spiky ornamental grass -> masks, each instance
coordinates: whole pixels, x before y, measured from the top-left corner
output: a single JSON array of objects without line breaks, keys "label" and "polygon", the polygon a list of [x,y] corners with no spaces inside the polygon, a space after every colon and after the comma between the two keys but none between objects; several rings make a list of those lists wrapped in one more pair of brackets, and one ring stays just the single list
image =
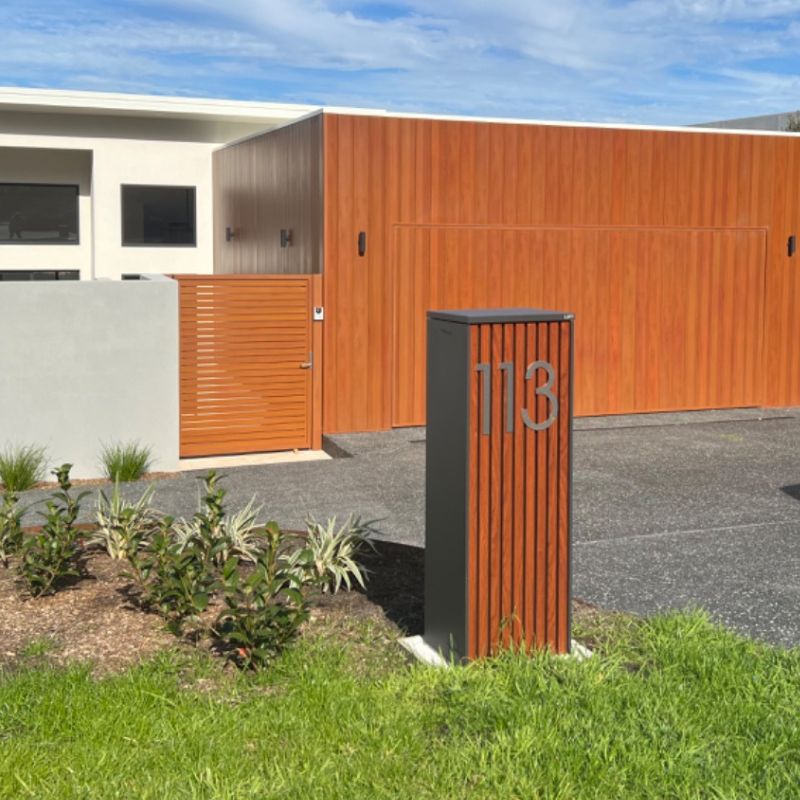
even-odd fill
[{"label": "spiky ornamental grass", "polygon": [[102,546],[111,558],[117,560],[128,559],[136,555],[141,545],[155,533],[162,515],[152,507],[152,499],[155,489],[154,485],[149,485],[136,502],[126,501],[121,494],[119,481],[116,481],[109,497],[102,490],[98,493],[95,509],[95,521],[96,527],[90,538],[91,542]]},{"label": "spiky ornamental grass", "polygon": [[47,463],[47,454],[45,448],[37,445],[7,445],[0,453],[0,485],[8,492],[18,492],[27,490],[32,488],[45,477]]},{"label": "spiky ornamental grass", "polygon": [[351,514],[342,525],[337,528],[335,516],[327,520],[325,524],[318,522],[313,516],[309,516],[306,521],[305,547],[311,552],[313,559],[309,565],[323,593],[336,593],[344,585],[349,591],[355,582],[365,589],[366,569],[359,563],[358,558],[365,548],[373,546],[368,537],[372,530],[372,523],[362,523],[361,518]]},{"label": "spiky ornamental grass", "polygon": [[111,480],[119,482],[136,481],[149,471],[152,463],[152,452],[151,448],[136,441],[107,443],[101,446],[100,460],[105,476]]}]

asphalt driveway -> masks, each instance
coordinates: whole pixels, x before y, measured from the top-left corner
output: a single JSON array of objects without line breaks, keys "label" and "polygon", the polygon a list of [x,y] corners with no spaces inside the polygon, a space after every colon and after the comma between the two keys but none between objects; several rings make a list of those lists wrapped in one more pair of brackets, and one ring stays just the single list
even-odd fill
[{"label": "asphalt driveway", "polygon": [[[577,420],[574,441],[574,550],[573,587],[575,596],[604,607],[646,614],[669,608],[704,607],[716,618],[751,636],[785,645],[800,644],[800,408],[648,415]],[[382,538],[414,546],[424,546],[424,428],[332,437],[342,457],[327,461],[229,469],[226,480],[230,507],[241,505],[254,495],[265,505],[263,515],[288,526],[301,525],[305,514],[346,516],[351,511],[378,522]],[[156,506],[174,515],[190,515],[196,508],[198,489],[197,473],[158,482]],[[125,490],[133,496],[142,489],[135,484]],[[26,499],[39,499],[41,492],[33,492]]]}]

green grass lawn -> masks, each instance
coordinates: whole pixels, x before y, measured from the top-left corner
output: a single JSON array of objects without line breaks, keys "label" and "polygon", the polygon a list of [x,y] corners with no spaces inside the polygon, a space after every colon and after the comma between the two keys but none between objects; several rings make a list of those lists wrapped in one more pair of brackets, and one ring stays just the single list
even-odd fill
[{"label": "green grass lawn", "polygon": [[357,637],[307,636],[271,670],[259,676],[230,674],[205,656],[173,652],[118,676],[95,680],[84,667],[60,671],[33,663],[0,677],[0,798],[298,798],[611,798],[793,798],[800,794],[800,650],[784,651],[748,642],[689,613],[642,622],[619,617],[583,629],[600,651],[585,663],[543,656],[529,658],[515,655],[448,671],[406,666],[395,647],[372,623],[355,623]]}]

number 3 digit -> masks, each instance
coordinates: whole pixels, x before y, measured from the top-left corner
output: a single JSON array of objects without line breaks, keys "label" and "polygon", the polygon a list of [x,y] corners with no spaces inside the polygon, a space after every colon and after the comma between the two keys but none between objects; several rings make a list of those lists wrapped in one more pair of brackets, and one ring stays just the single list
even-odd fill
[{"label": "number 3 digit", "polygon": [[550,413],[547,419],[540,423],[535,423],[531,418],[526,408],[522,409],[521,415],[525,425],[535,431],[545,430],[553,424],[558,416],[559,408],[558,400],[551,390],[555,380],[555,373],[551,363],[544,361],[537,361],[531,363],[527,368],[525,375],[526,381],[531,379],[539,369],[544,370],[547,376],[546,382],[542,385],[535,388],[535,395],[546,397],[550,403]]}]

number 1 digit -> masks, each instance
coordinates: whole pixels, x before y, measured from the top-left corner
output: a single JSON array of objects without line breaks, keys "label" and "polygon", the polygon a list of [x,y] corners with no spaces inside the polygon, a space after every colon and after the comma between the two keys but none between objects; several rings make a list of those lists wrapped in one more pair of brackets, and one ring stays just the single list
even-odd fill
[{"label": "number 1 digit", "polygon": [[483,362],[477,365],[475,370],[482,374],[482,431],[483,435],[490,435],[491,427],[491,375],[490,373],[491,367],[489,363]]}]

